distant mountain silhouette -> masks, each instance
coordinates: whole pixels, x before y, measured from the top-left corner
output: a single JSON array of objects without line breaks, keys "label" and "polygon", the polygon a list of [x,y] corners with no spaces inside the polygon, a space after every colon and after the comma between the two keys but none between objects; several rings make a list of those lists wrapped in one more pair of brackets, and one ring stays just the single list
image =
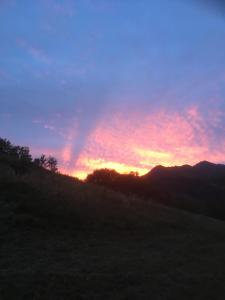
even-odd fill
[{"label": "distant mountain silhouette", "polygon": [[144,176],[139,177],[131,174],[125,175],[119,174],[113,170],[99,170],[88,176],[87,181],[97,184],[103,185],[118,191],[128,194],[132,193],[145,198],[146,200],[150,199],[162,203],[198,213],[221,219],[225,219],[225,165],[221,164],[215,164],[207,161],[203,161],[193,166],[188,165],[169,167],[157,166]]},{"label": "distant mountain silhouette", "polygon": [[193,166],[187,165],[180,166],[170,167],[157,166],[150,171],[150,172],[143,176],[145,178],[158,176],[162,177],[167,176],[174,176],[197,177],[217,177],[223,175],[225,175],[225,165],[221,164],[216,164],[206,161],[202,161]]}]

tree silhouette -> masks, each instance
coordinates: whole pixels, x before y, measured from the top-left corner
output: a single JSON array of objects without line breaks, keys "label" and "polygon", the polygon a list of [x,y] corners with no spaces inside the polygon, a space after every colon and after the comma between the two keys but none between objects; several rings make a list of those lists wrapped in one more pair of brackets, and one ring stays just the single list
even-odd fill
[{"label": "tree silhouette", "polygon": [[52,156],[46,157],[43,153],[40,158],[35,158],[34,160],[34,164],[38,166],[39,167],[50,170],[52,172],[57,172],[58,170],[58,166],[57,168],[58,163],[56,159]]},{"label": "tree silhouette", "polygon": [[115,180],[121,175],[114,170],[108,169],[99,169],[97,170],[96,170],[91,174],[88,175],[86,181],[92,183],[102,185],[109,185],[115,181]]},{"label": "tree silhouette", "polygon": [[40,158],[35,158],[34,161],[35,165],[40,166],[38,167],[46,168],[47,170],[48,166],[47,161],[47,158],[43,153]]},{"label": "tree silhouette", "polygon": [[6,139],[4,139],[0,138],[0,155],[17,158],[18,159],[22,161],[27,163],[31,163],[32,161],[32,157],[30,154],[30,152],[29,147],[25,147],[15,146],[9,141]]},{"label": "tree silhouette", "polygon": [[30,155],[30,151],[28,147],[16,147],[18,148],[17,150],[17,154],[20,160],[21,160],[25,163],[31,163],[32,161],[32,156]]},{"label": "tree silhouette", "polygon": [[54,157],[50,156],[49,156],[47,160],[47,168],[52,172],[57,172],[58,170],[57,164],[59,163],[57,161]]},{"label": "tree silhouette", "polygon": [[28,147],[14,146],[9,140],[0,138],[0,161],[1,163],[10,165],[14,170],[17,173],[23,173],[27,170],[32,166],[32,156],[30,155],[30,151]]}]

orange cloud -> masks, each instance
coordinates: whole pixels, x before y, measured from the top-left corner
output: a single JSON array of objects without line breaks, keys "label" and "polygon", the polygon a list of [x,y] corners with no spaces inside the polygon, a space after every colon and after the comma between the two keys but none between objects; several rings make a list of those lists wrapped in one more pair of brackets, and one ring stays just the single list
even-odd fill
[{"label": "orange cloud", "polygon": [[[140,113],[125,113],[121,112],[113,114],[106,114],[99,123],[97,128],[91,133],[74,167],[70,168],[69,173],[80,178],[84,178],[89,173],[96,169],[103,168],[115,169],[119,172],[124,173],[128,173],[131,171],[137,171],[141,175],[147,172],[153,167],[160,164],[167,166],[187,164],[185,163],[193,164],[206,159],[215,162],[225,162],[225,140],[222,140],[218,146],[212,144],[213,134],[212,127],[218,125],[219,113],[215,114],[217,118],[210,118],[206,119],[196,106],[191,106],[182,113],[161,110],[146,116]],[[72,167],[74,163],[70,146],[66,146],[62,153],[63,161],[70,161]]]}]

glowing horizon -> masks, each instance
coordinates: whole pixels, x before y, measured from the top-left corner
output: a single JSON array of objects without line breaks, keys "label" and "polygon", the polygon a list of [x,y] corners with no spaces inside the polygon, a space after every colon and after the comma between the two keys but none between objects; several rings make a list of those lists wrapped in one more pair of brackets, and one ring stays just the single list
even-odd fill
[{"label": "glowing horizon", "polygon": [[139,175],[144,175],[157,165],[170,166],[189,164],[192,165],[204,160],[208,160],[217,163],[225,162],[225,140],[217,141],[217,146],[213,144],[213,139],[214,133],[212,128],[219,125],[218,123],[223,116],[217,110],[211,111],[211,116],[206,119],[197,106],[192,105],[181,113],[170,112],[163,110],[156,111],[150,115],[143,116],[138,113],[134,113],[129,119],[124,118],[124,112],[116,113],[110,116],[106,115],[91,133],[78,157],[74,161],[73,150],[73,146],[78,133],[74,132],[74,138],[68,137],[68,142],[63,149],[56,154],[61,162],[61,172],[82,179],[95,170],[104,168],[113,169],[120,173],[125,174],[132,172],[138,172]]}]

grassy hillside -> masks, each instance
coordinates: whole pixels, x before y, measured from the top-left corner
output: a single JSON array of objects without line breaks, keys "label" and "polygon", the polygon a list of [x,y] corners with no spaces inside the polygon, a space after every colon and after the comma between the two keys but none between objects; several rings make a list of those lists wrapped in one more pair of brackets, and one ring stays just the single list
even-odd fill
[{"label": "grassy hillside", "polygon": [[131,195],[127,196],[93,184],[84,183],[73,178],[56,173],[56,161],[51,157],[46,159],[44,155],[39,159],[33,160],[27,147],[14,146],[6,140],[0,140],[0,300],[23,299],[47,300],[68,299],[130,299],[179,300],[183,299],[214,300],[225,299],[225,223],[198,215],[192,215],[179,210],[165,207],[136,197]]},{"label": "grassy hillside", "polygon": [[87,182],[91,182],[121,192],[128,195],[132,193],[147,200],[150,198],[165,205],[179,208],[211,217],[223,220],[225,220],[225,165],[219,164],[215,164],[204,161],[192,166],[187,165],[176,167],[168,167],[158,166],[154,168],[147,174],[143,176],[138,176],[134,173],[128,174],[120,174],[113,170],[104,169],[95,171],[87,176]]},{"label": "grassy hillside", "polygon": [[82,183],[71,178],[40,169],[24,174],[15,175],[7,171],[0,179],[0,298],[5,299],[157,299],[211,299],[225,299],[225,226],[223,222],[167,208],[132,197],[127,197],[100,187]]}]

